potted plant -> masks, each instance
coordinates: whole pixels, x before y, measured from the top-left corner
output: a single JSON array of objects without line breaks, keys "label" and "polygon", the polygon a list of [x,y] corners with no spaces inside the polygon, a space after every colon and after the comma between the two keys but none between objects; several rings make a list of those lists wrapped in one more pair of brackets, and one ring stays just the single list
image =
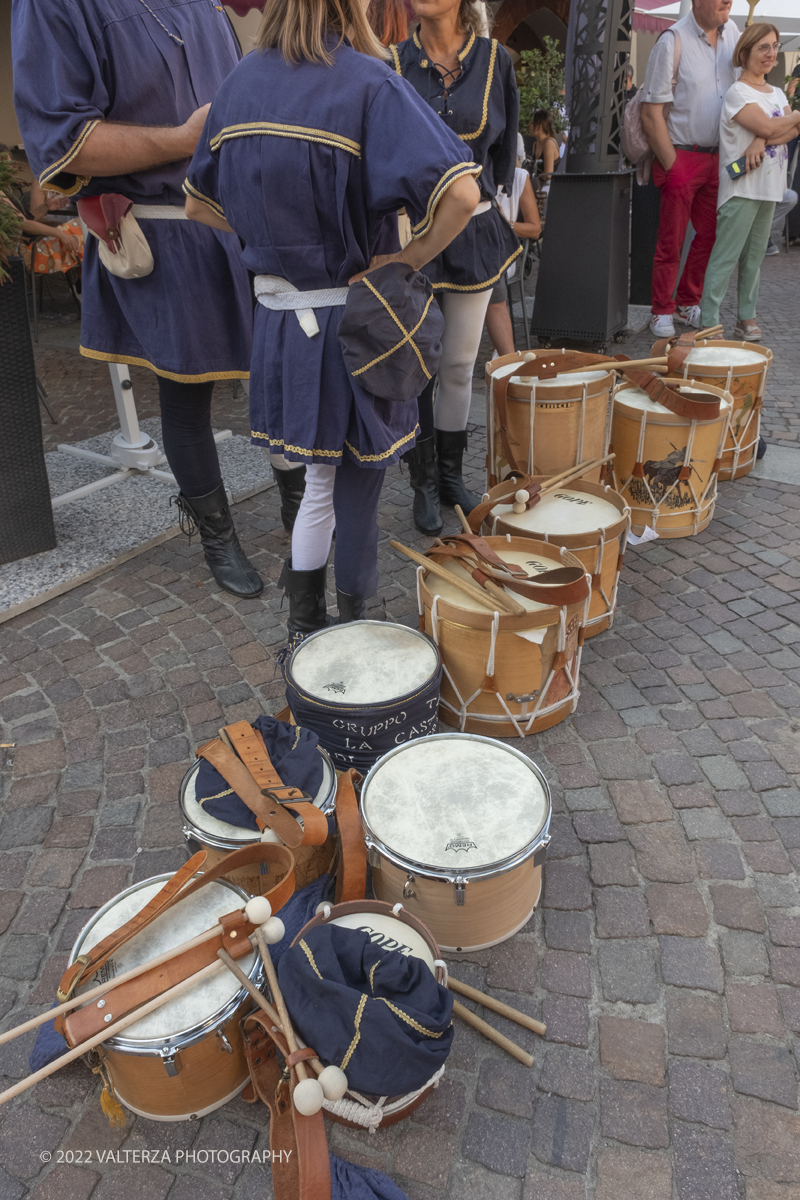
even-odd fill
[{"label": "potted plant", "polygon": [[515,70],[520,94],[520,116],[519,127],[523,135],[527,135],[530,122],[534,112],[538,109],[546,109],[552,113],[554,129],[558,135],[566,128],[567,122],[564,95],[565,86],[564,57],[555,39],[545,35],[544,42],[545,50],[521,51],[521,61]]},{"label": "potted plant", "polygon": [[45,459],[32,344],[28,317],[23,263],[17,252],[22,223],[21,214],[11,201],[19,170],[6,153],[0,156],[0,364],[0,502],[0,565],[54,548],[56,540]]}]

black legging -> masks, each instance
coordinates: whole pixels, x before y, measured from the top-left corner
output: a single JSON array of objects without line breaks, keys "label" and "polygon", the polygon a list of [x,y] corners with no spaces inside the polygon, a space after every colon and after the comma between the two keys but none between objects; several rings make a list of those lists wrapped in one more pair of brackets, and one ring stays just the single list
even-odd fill
[{"label": "black legging", "polygon": [[215,490],[222,481],[219,459],[211,425],[211,402],[214,382],[183,383],[159,377],[159,395],[161,414],[163,447],[169,466],[177,481],[182,494],[190,499],[203,496]]},{"label": "black legging", "polygon": [[420,428],[419,441],[434,437],[433,395],[435,380],[435,376],[427,385],[418,399],[418,420]]}]

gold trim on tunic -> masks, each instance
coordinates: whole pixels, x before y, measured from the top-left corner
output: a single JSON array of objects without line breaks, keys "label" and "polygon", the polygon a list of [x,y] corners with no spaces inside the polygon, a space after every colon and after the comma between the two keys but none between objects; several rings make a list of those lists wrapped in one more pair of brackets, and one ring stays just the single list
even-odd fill
[{"label": "gold trim on tunic", "polygon": [[343,136],[329,131],[299,126],[261,121],[253,121],[224,128],[210,140],[209,147],[212,152],[216,152],[225,141],[240,137],[257,136],[274,136],[291,138],[325,144],[352,154],[357,157],[361,157],[361,147],[359,143]]},{"label": "gold trim on tunic", "polygon": [[237,370],[218,372],[208,372],[196,374],[184,374],[171,372],[156,366],[148,360],[122,352],[110,353],[87,348],[80,345],[78,350],[82,356],[100,361],[122,363],[148,368],[157,375],[178,382],[192,383],[197,382],[207,382],[230,379],[249,379],[249,371]]}]

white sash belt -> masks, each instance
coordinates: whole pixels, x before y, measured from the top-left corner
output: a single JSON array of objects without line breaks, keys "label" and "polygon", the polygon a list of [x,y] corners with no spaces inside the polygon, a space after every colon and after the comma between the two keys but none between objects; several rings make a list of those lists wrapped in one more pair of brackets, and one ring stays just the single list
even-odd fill
[{"label": "white sash belt", "polygon": [[334,288],[306,291],[300,291],[286,280],[276,276],[260,275],[254,279],[254,292],[259,303],[265,308],[275,311],[295,311],[296,315],[301,327],[309,338],[319,333],[319,326],[313,311],[317,308],[343,306],[347,301],[348,288]]},{"label": "white sash belt", "polygon": [[182,206],[133,204],[129,213],[138,220],[145,219],[174,220],[189,220]]},{"label": "white sash belt", "polygon": [[492,206],[492,202],[489,200],[485,200],[478,204],[473,211],[472,216],[479,215],[489,210]]}]

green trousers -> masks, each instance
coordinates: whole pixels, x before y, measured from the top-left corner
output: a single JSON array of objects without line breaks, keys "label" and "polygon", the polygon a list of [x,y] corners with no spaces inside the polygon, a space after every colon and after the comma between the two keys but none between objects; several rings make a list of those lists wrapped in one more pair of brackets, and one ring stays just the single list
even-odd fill
[{"label": "green trousers", "polygon": [[703,327],[710,327],[720,323],[720,306],[726,294],[732,273],[738,262],[738,320],[755,318],[760,279],[760,267],[766,250],[775,208],[775,202],[734,197],[725,202],[718,211],[715,243],[707,266],[701,303],[701,323]]}]

